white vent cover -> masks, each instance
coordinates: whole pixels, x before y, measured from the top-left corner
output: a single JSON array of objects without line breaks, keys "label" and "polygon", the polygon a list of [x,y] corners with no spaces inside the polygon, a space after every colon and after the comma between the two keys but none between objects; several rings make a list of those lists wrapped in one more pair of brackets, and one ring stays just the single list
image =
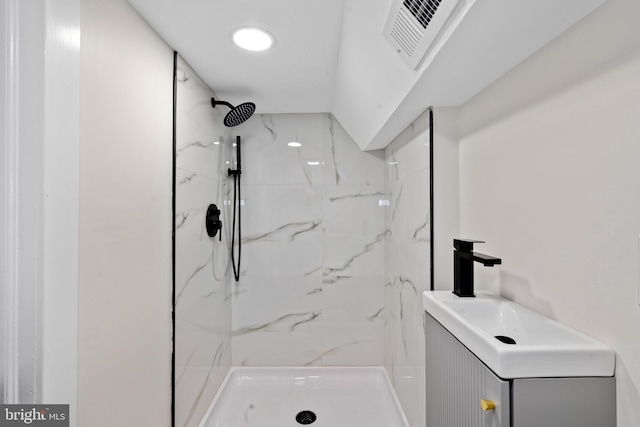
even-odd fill
[{"label": "white vent cover", "polygon": [[384,30],[384,36],[402,57],[413,69],[417,69],[421,64],[427,52],[442,31],[460,0],[394,0]]}]

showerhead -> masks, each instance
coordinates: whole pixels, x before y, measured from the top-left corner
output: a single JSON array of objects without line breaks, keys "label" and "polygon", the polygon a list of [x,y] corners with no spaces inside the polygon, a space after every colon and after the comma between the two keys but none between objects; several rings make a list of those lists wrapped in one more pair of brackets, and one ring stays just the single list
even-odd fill
[{"label": "showerhead", "polygon": [[230,127],[236,126],[242,123],[248,119],[254,114],[255,108],[255,104],[250,102],[247,102],[240,104],[234,108],[225,116],[224,121],[225,126]]},{"label": "showerhead", "polygon": [[246,102],[234,107],[233,105],[225,101],[217,101],[213,98],[211,98],[211,102],[213,109],[218,105],[224,105],[231,109],[230,110],[225,117],[223,121],[224,125],[228,127],[233,127],[241,124],[252,116],[255,110],[255,104],[251,102]]}]

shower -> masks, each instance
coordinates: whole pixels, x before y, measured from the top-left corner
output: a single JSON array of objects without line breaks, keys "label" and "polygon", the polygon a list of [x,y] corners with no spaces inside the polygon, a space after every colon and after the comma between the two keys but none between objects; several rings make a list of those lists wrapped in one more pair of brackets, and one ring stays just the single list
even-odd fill
[{"label": "shower", "polygon": [[[241,137],[236,135],[236,169],[228,168],[228,176],[233,177],[234,181],[233,215],[232,228],[231,257],[235,280],[239,282],[240,274],[241,250],[241,203],[242,205],[240,185],[241,169]],[[211,97],[211,104],[214,109],[218,105],[225,105],[230,109],[223,121],[224,125],[228,127],[233,127],[239,125],[251,117],[255,110],[255,104],[250,102],[246,102],[234,107],[233,105],[225,101],[217,101]],[[238,242],[237,263],[234,250],[235,244],[236,219],[237,217]]]},{"label": "shower", "polygon": [[252,116],[255,110],[255,104],[251,102],[246,102],[234,107],[233,105],[228,102],[224,101],[217,101],[213,98],[211,98],[211,104],[214,109],[218,105],[224,105],[231,109],[226,115],[223,121],[224,125],[228,127],[234,127],[241,124]]}]

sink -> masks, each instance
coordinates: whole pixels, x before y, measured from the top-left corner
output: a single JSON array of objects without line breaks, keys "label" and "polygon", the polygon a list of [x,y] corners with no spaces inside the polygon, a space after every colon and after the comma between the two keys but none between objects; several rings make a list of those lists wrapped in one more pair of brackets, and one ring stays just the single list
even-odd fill
[{"label": "sink", "polygon": [[462,298],[455,295],[450,291],[428,291],[423,293],[423,304],[426,311],[448,330],[463,344],[499,376],[506,379],[515,378],[613,376],[615,365],[615,353],[607,346],[590,337],[505,298],[487,291],[476,291],[476,298]]}]

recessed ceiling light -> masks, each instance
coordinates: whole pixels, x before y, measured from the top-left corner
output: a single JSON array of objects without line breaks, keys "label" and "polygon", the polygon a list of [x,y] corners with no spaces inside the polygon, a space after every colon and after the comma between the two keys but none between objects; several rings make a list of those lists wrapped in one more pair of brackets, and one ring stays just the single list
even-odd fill
[{"label": "recessed ceiling light", "polygon": [[289,142],[287,145],[291,147],[301,147],[302,145],[301,143],[297,142]]},{"label": "recessed ceiling light", "polygon": [[235,44],[241,48],[252,51],[263,51],[272,47],[275,42],[275,38],[268,32],[262,29],[254,27],[241,27],[233,30],[232,38]]}]

